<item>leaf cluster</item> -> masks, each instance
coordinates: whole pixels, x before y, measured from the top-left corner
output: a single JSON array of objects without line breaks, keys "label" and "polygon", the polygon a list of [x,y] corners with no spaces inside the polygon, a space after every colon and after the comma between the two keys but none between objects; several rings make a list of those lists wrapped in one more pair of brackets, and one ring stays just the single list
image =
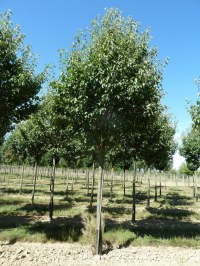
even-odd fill
[{"label": "leaf cluster", "polygon": [[41,88],[41,86],[45,79],[45,73],[35,74],[35,69],[37,65],[37,58],[32,54],[30,46],[25,46],[24,43],[25,35],[21,34],[19,26],[14,27],[11,21],[11,11],[4,14],[0,14],[0,125],[1,123],[0,132],[0,139],[11,129],[12,124],[27,118],[29,114],[33,112],[38,108],[39,98],[37,95]]}]

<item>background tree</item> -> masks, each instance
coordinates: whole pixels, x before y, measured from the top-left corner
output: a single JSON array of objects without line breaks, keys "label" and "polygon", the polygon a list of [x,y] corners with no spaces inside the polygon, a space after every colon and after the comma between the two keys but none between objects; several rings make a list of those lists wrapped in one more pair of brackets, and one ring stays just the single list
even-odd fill
[{"label": "background tree", "polygon": [[200,98],[199,100],[200,92],[200,79],[199,77],[196,81],[196,82],[198,89],[199,93],[198,91],[198,98],[196,104],[192,105],[190,109],[190,113],[193,121],[193,126],[197,128],[200,128]]},{"label": "background tree", "polygon": [[175,124],[170,115],[166,113],[164,108],[162,113],[157,117],[157,121],[149,127],[147,127],[145,132],[142,133],[147,135],[146,136],[142,135],[139,137],[142,139],[141,144],[140,151],[139,149],[140,158],[144,160],[149,168],[154,168],[158,170],[168,170],[171,168],[173,160],[173,156],[175,152],[177,145],[174,140],[175,128]]},{"label": "background tree", "polygon": [[188,164],[184,162],[184,163],[181,164],[178,170],[178,173],[183,174],[189,176],[193,175],[195,173],[189,169],[187,165]]},{"label": "background tree", "polygon": [[37,65],[36,57],[33,56],[30,46],[25,46],[24,43],[25,36],[20,33],[20,27],[14,27],[11,21],[11,13],[10,11],[4,14],[0,14],[0,126],[0,137],[1,141],[4,136],[11,128],[12,124],[27,118],[32,112],[36,110],[38,106],[39,98],[37,95],[41,88],[42,83],[44,82],[45,76],[44,72],[40,74],[35,74],[35,69]]},{"label": "background tree", "polygon": [[188,167],[190,171],[196,171],[200,166],[200,134],[199,129],[193,128],[192,128],[183,139],[181,147],[179,148],[180,152],[181,155],[185,157],[187,163],[187,167]]}]

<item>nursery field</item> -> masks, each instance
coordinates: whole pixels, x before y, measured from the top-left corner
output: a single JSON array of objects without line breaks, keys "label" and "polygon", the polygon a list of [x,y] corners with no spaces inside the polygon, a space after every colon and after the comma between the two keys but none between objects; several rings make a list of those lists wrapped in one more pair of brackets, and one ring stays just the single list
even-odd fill
[{"label": "nursery field", "polygon": [[[198,191],[199,177],[176,176],[166,173],[149,172],[145,173],[138,172],[136,176],[136,221],[132,224],[132,172],[123,173],[119,172],[105,171],[104,175],[102,208],[104,228],[103,239],[103,253],[113,249],[131,246],[167,246],[200,247],[200,202],[198,198],[200,192]],[[1,166],[0,173],[0,240],[9,243],[14,243],[18,241],[29,242],[77,242],[81,244],[90,245],[94,248],[96,235],[96,199],[97,191],[98,169],[95,170],[94,199],[91,204],[92,170],[81,169],[77,170],[56,168],[55,181],[53,220],[49,219],[50,187],[50,169],[42,167],[39,168],[35,186],[34,204],[31,200],[33,187],[33,169],[29,167],[24,168],[5,166]]]}]

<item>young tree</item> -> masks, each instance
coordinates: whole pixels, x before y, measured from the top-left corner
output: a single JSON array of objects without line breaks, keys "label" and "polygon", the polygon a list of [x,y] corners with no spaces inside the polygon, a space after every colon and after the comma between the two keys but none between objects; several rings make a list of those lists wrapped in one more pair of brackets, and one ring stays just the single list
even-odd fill
[{"label": "young tree", "polygon": [[4,14],[0,14],[0,126],[0,139],[2,139],[7,132],[11,129],[12,124],[27,118],[31,113],[37,109],[39,98],[37,95],[45,78],[45,73],[35,74],[35,69],[37,65],[36,59],[32,53],[30,46],[24,46],[24,40],[25,36],[20,33],[20,27],[14,27],[11,21],[11,13],[10,11]]},{"label": "young tree", "polygon": [[142,34],[139,29],[139,24],[134,21],[130,18],[125,19],[119,10],[113,9],[108,9],[102,18],[98,17],[97,19],[92,21],[92,25],[89,30],[78,35],[74,43],[70,54],[65,57],[65,54],[61,53],[62,72],[58,81],[51,84],[55,91],[57,102],[57,110],[63,117],[63,119],[67,118],[73,130],[75,135],[83,134],[89,146],[94,148],[98,155],[98,162],[101,169],[99,178],[97,212],[97,234],[96,253],[101,254],[102,245],[101,216],[102,194],[103,173],[106,151],[115,146],[121,138],[126,139],[131,134],[136,135],[144,132],[149,127],[155,123],[159,115],[164,110],[161,106],[160,100],[162,96],[161,84],[162,76],[162,67],[157,58],[157,52],[155,48],[149,48],[149,42],[150,38],[148,29]]}]

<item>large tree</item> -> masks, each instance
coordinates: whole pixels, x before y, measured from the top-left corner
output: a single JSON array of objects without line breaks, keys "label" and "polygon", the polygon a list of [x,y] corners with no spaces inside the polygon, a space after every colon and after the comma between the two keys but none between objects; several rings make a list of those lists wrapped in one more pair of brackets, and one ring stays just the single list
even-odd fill
[{"label": "large tree", "polygon": [[14,27],[10,19],[11,17],[11,11],[4,14],[0,14],[0,140],[11,129],[12,124],[24,119],[37,108],[39,99],[37,95],[41,88],[41,86],[44,81],[44,73],[39,74],[35,74],[35,69],[37,65],[36,57],[33,56],[30,46],[24,46],[24,40],[25,36],[20,33],[20,29],[18,26]]},{"label": "large tree", "polygon": [[[113,9],[108,9],[102,18],[98,17],[92,21],[92,26],[87,30],[80,33],[76,38],[71,51],[66,57],[64,53],[61,54],[62,71],[58,81],[53,83],[52,86],[54,88],[57,101],[57,110],[63,117],[63,119],[67,118],[74,131],[74,135],[83,134],[90,148],[94,150],[98,155],[98,163],[102,170],[104,167],[105,155],[107,150],[113,147],[122,139],[129,139],[131,133],[135,136],[142,134],[155,123],[164,109],[160,101],[163,94],[161,87],[162,73],[162,66],[157,58],[157,49],[148,47],[150,38],[148,29],[141,34],[139,24],[129,18],[125,19],[119,10]],[[99,182],[97,216],[97,254],[101,253],[101,204],[103,175],[101,171]],[[133,153],[133,159],[137,157],[137,153]],[[154,134],[152,129],[149,134]]]}]

